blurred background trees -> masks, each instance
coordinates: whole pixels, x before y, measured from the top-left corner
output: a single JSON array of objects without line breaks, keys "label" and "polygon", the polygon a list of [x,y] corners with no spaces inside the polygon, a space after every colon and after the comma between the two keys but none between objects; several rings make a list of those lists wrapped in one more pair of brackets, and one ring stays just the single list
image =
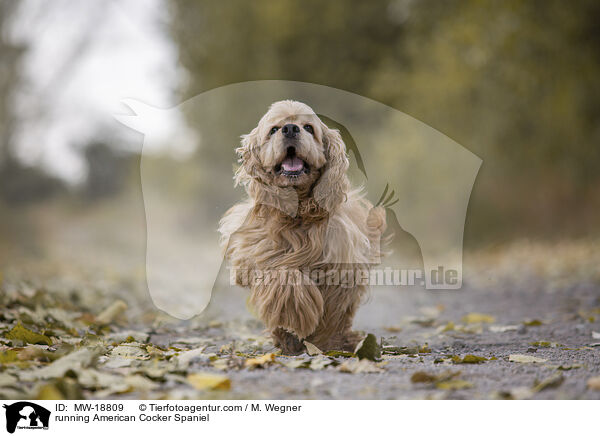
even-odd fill
[{"label": "blurred background trees", "polygon": [[23,166],[16,157],[14,147],[14,134],[17,127],[17,119],[14,100],[15,92],[22,83],[22,79],[20,75],[22,58],[27,48],[24,44],[16,43],[8,38],[7,31],[18,10],[19,5],[15,2],[0,2],[0,55],[2,59],[2,67],[0,69],[0,200],[10,203],[20,203],[44,199],[60,191],[61,183],[38,168]]},{"label": "blurred background trees", "polygon": [[[600,36],[600,4],[594,0],[582,0],[569,4],[557,0],[486,2],[475,0],[433,0],[319,1],[269,0],[216,2],[187,0],[158,0],[152,4],[161,20],[150,32],[174,50],[176,61],[161,65],[164,70],[181,71],[178,82],[164,84],[174,104],[216,87],[249,80],[276,79],[309,82],[338,88],[374,99],[412,116],[441,131],[482,158],[484,162],[473,190],[465,231],[467,246],[527,237],[548,239],[597,235],[600,210]],[[19,10],[19,3],[8,1],[0,5],[0,131],[0,197],[5,211],[19,203],[36,202],[68,191],[71,198],[118,199],[123,192],[139,195],[139,189],[127,189],[138,182],[135,156],[129,153],[142,142],[139,136],[126,139],[108,132],[112,125],[99,123],[94,132],[73,145],[79,152],[86,176],[74,185],[48,173],[43,164],[19,160],[14,132],[21,127],[14,92],[29,86],[23,78],[23,59],[30,47],[9,36]],[[76,70],[87,52],[98,46],[95,37],[114,27],[113,15],[103,13],[103,23],[90,33],[88,24],[83,50],[67,69]],[[103,89],[103,74],[97,73],[89,83],[89,89]],[[38,7],[37,14],[64,14],[48,5]],[[183,174],[168,174],[200,185],[204,179]],[[144,7],[142,3],[125,2],[135,5],[121,12],[121,18]],[[214,151],[234,156],[232,143]],[[198,153],[191,166],[206,164]],[[115,63],[114,69],[131,69]],[[151,33],[137,28],[138,35]],[[144,44],[149,51],[160,48]],[[122,39],[111,43],[122,46]]]}]

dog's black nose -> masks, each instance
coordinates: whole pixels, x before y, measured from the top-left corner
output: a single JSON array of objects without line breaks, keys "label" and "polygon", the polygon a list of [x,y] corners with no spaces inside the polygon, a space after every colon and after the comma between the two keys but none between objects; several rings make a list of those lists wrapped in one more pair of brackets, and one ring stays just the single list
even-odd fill
[{"label": "dog's black nose", "polygon": [[300,127],[294,124],[287,124],[282,127],[282,134],[287,138],[295,138],[300,131]]}]

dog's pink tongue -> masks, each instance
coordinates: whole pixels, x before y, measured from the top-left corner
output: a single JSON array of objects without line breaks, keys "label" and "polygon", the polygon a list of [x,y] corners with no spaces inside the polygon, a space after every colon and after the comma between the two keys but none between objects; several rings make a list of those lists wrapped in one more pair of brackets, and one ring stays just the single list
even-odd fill
[{"label": "dog's pink tongue", "polygon": [[286,171],[299,171],[303,168],[304,164],[302,160],[297,157],[286,157],[281,164],[283,169]]}]

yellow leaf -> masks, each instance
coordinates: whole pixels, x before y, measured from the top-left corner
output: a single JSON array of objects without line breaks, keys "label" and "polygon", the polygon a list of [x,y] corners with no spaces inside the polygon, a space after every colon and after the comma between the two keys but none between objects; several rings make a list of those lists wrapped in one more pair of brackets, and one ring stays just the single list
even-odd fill
[{"label": "yellow leaf", "polygon": [[537,319],[533,319],[535,320],[527,320],[523,322],[523,325],[528,326],[539,326],[543,324],[543,322]]},{"label": "yellow leaf", "polygon": [[431,352],[431,350],[427,343],[420,347],[419,348],[419,353],[424,354],[432,353]]},{"label": "yellow leaf", "polygon": [[428,384],[435,383],[439,383],[448,381],[459,375],[460,375],[460,371],[452,372],[454,371],[446,371],[438,373],[430,373],[422,371],[419,371],[412,374],[411,379],[411,383],[424,383]]},{"label": "yellow leaf", "polygon": [[462,322],[469,324],[492,323],[496,322],[496,318],[490,315],[481,313],[470,313],[462,317]]},{"label": "yellow leaf", "polygon": [[201,390],[229,390],[231,387],[231,383],[230,379],[224,376],[219,375],[210,373],[194,373],[187,376],[187,382],[191,385],[196,389]]},{"label": "yellow leaf", "polygon": [[413,373],[411,377],[411,382],[414,383],[432,383],[436,381],[436,375],[432,374],[423,371],[420,371]]},{"label": "yellow leaf", "polygon": [[454,323],[450,321],[444,325],[439,326],[436,330],[436,333],[442,333],[455,330],[455,325]]},{"label": "yellow leaf", "polygon": [[436,387],[439,389],[448,390],[455,390],[472,388],[474,385],[468,381],[462,380],[450,380],[436,383]]},{"label": "yellow leaf", "polygon": [[459,356],[455,355],[451,357],[451,358],[454,363],[463,364],[477,364],[482,362],[487,361],[487,358],[480,356],[473,355],[469,354],[470,355],[466,355],[462,358]]},{"label": "yellow leaf", "polygon": [[14,327],[4,336],[8,339],[20,341],[24,343],[33,344],[39,344],[52,345],[50,338],[44,335],[36,333],[26,328],[19,322],[15,327]]},{"label": "yellow leaf", "polygon": [[14,362],[18,360],[18,354],[16,351],[12,350],[8,350],[0,353],[0,364],[8,364]]},{"label": "yellow leaf", "polygon": [[275,362],[275,353],[269,353],[255,358],[250,358],[246,360],[244,366],[250,368],[265,367],[274,362]]},{"label": "yellow leaf", "polygon": [[61,392],[52,384],[48,384],[41,387],[37,395],[36,400],[63,400],[65,399]]}]

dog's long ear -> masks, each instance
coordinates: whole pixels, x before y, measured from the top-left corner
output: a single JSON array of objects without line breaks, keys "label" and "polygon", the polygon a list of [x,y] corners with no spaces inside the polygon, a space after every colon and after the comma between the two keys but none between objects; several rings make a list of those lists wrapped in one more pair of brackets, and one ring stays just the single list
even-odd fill
[{"label": "dog's long ear", "polygon": [[241,146],[235,149],[239,157],[240,166],[237,170],[234,177],[236,185],[247,185],[257,174],[260,169],[260,162],[257,155],[257,151],[259,144],[258,126],[256,127],[248,134],[242,135]]},{"label": "dog's long ear", "polygon": [[328,128],[325,124],[322,124],[323,128],[323,140],[327,162],[325,166],[324,171],[314,189],[314,198],[320,206],[329,212],[334,211],[340,203],[346,200],[346,195],[349,189],[349,181],[346,174],[349,166],[349,161],[346,152],[346,147],[338,130]]}]

